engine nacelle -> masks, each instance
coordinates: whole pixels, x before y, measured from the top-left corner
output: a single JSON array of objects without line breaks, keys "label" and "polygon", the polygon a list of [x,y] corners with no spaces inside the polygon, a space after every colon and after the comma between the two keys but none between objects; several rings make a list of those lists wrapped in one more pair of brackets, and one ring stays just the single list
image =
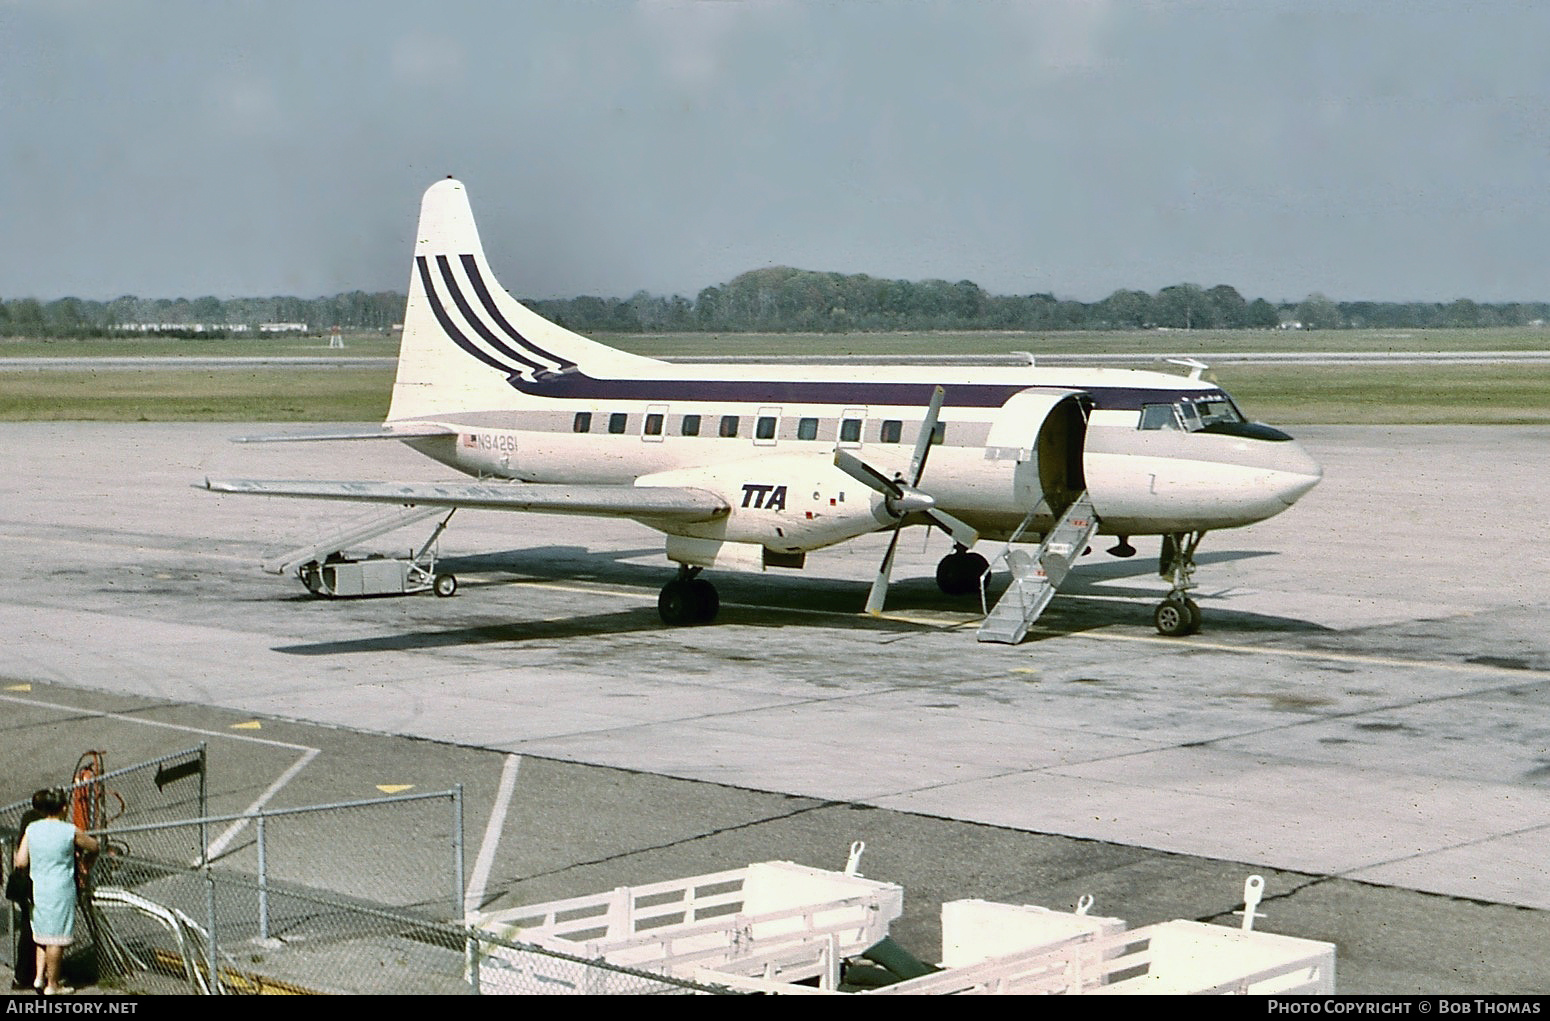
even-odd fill
[{"label": "engine nacelle", "polygon": [[894,522],[881,496],[838,469],[828,454],[765,455],[711,466],[669,470],[638,478],[636,486],[681,486],[707,490],[723,497],[731,509],[726,517],[710,522],[673,525],[671,533],[700,539],[757,544],[779,553],[797,553],[818,549],[877,530]]}]

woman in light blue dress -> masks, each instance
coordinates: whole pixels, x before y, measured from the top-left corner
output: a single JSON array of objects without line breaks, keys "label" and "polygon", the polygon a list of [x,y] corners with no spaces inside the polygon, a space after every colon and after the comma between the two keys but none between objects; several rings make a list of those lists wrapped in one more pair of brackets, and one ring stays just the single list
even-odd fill
[{"label": "woman in light blue dress", "polygon": [[18,867],[30,867],[33,890],[32,922],[34,943],[37,947],[37,984],[48,996],[68,991],[61,983],[61,968],[64,948],[72,942],[76,902],[75,853],[77,849],[93,852],[99,849],[98,841],[64,818],[67,804],[63,791],[50,791],[40,808],[47,816],[28,825],[16,852],[14,864]]}]

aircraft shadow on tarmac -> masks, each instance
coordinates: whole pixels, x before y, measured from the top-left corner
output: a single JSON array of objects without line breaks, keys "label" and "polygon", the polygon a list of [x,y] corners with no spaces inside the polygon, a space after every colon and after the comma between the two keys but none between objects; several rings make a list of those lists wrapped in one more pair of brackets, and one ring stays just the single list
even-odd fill
[{"label": "aircraft shadow on tarmac", "polygon": [[[749,627],[830,626],[850,631],[906,633],[939,630],[961,614],[963,631],[971,631],[979,619],[978,599],[942,595],[931,577],[899,579],[890,590],[888,612],[877,619],[861,612],[869,582],[768,573],[762,575],[716,574],[723,606],[715,624]],[[275,647],[277,652],[314,656],[427,649],[669,631],[653,606],[558,618],[519,620],[410,631],[353,639]],[[443,558],[438,567],[460,575],[460,591],[477,600],[479,591],[517,585],[535,580],[603,584],[654,591],[672,572],[662,566],[628,562],[634,558],[659,554],[657,549],[635,549],[598,553],[579,546],[553,546]],[[1033,641],[1120,624],[1149,627],[1153,605],[1161,594],[1160,586],[1115,587],[1114,579],[1155,577],[1155,561],[1140,559],[1084,565],[1028,636]],[[1216,632],[1259,633],[1325,629],[1302,622],[1212,607],[1209,627]],[[1205,564],[1271,555],[1260,551],[1225,551],[1200,557]],[[948,615],[941,623],[914,622],[897,617],[914,611]],[[992,605],[1009,580],[1003,571],[992,581],[987,595]]]}]

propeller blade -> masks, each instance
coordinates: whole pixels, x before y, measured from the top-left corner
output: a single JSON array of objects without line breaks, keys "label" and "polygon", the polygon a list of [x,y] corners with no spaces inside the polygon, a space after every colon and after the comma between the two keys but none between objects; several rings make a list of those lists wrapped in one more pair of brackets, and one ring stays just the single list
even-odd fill
[{"label": "propeller blade", "polygon": [[896,548],[899,540],[901,528],[895,527],[886,553],[870,591],[865,610],[869,615],[877,616],[881,614],[886,597]]},{"label": "propeller blade", "polygon": [[845,450],[835,450],[834,464],[847,474],[877,492],[889,497],[901,496],[902,490],[898,483]]},{"label": "propeller blade", "polygon": [[965,548],[974,546],[980,535],[975,529],[959,519],[943,511],[932,508],[926,511],[927,515],[940,527],[950,535],[955,543]]},{"label": "propeller blade", "polygon": [[936,386],[933,392],[911,460],[909,473],[907,477],[911,486],[918,485],[923,474],[926,462],[935,433],[939,414],[945,397],[945,389],[941,386]]}]

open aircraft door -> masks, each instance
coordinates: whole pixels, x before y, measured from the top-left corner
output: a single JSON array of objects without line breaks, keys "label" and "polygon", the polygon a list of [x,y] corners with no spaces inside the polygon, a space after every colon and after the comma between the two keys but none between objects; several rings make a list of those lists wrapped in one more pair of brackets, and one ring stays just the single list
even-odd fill
[{"label": "open aircraft door", "polygon": [[1087,489],[1083,464],[1088,416],[1092,405],[1091,397],[1080,391],[1032,388],[1016,393],[999,411],[986,440],[986,459],[1015,462],[1014,485],[1019,504],[1031,509],[1042,500],[1051,514],[1057,514]]}]

